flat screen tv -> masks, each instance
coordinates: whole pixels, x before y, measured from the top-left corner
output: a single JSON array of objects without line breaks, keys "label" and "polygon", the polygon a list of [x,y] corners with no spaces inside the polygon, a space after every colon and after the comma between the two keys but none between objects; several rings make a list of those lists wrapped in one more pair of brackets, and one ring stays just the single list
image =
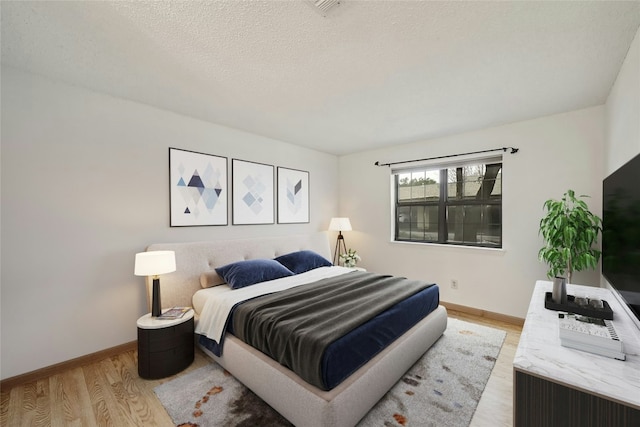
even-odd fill
[{"label": "flat screen tv", "polygon": [[636,324],[640,321],[640,155],[639,154],[603,180],[603,217],[602,246],[602,274],[614,290],[615,289],[637,319]]}]

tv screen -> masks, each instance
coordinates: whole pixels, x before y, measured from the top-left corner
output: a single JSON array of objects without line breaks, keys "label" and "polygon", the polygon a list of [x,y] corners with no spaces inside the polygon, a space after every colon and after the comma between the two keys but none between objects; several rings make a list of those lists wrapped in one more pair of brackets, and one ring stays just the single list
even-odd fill
[{"label": "tv screen", "polygon": [[602,273],[611,286],[617,291],[633,313],[640,321],[640,155],[639,154],[603,180],[603,217],[602,246]]}]

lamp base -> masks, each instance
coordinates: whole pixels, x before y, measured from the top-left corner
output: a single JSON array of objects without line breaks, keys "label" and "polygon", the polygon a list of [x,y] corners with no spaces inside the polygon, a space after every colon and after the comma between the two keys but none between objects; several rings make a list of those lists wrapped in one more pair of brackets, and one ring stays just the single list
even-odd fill
[{"label": "lamp base", "polygon": [[152,299],[152,316],[157,317],[161,315],[161,307],[160,288],[160,284],[159,277],[153,278]]},{"label": "lamp base", "polygon": [[[334,253],[333,264],[335,265],[339,265],[340,259],[340,254],[343,253],[347,253],[344,237],[341,233],[341,231],[339,231],[339,235],[337,237],[336,245]],[[338,262],[338,264],[336,264],[336,259]],[[343,250],[343,252],[340,251]]]}]

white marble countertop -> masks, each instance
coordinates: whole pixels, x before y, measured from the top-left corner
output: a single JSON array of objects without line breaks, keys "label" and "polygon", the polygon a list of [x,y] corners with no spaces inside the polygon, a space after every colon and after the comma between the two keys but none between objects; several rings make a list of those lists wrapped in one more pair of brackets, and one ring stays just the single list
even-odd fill
[{"label": "white marble countertop", "polygon": [[[189,320],[194,317],[195,312],[192,308],[181,317],[176,319],[160,319],[156,317],[153,317],[151,313],[148,313],[137,320],[137,327],[144,329],[160,329],[174,326],[180,324]],[[165,309],[163,312],[167,310]]]},{"label": "white marble countertop", "polygon": [[576,295],[607,300],[614,313],[613,325],[624,346],[627,357],[625,362],[561,346],[558,331],[558,311],[544,309],[544,294],[551,291],[552,283],[548,281],[537,281],[533,294],[513,364],[515,369],[594,394],[609,399],[615,400],[640,409],[640,331],[625,312],[616,298],[608,289],[567,284],[567,294]]}]

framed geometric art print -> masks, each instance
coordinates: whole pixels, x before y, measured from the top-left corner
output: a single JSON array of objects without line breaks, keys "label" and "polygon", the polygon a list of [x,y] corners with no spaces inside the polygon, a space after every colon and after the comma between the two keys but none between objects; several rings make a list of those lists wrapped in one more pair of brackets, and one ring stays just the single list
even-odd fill
[{"label": "framed geometric art print", "polygon": [[278,202],[278,223],[282,224],[293,223],[309,223],[309,172],[285,168],[283,167],[277,167],[277,174]]},{"label": "framed geometric art print", "polygon": [[223,157],[173,148],[169,148],[170,190],[170,226],[195,226],[228,225],[228,207],[227,158]]},{"label": "framed geometric art print", "polygon": [[269,165],[240,160],[236,159],[232,159],[232,199],[233,225],[260,224],[274,224],[274,167]]}]

